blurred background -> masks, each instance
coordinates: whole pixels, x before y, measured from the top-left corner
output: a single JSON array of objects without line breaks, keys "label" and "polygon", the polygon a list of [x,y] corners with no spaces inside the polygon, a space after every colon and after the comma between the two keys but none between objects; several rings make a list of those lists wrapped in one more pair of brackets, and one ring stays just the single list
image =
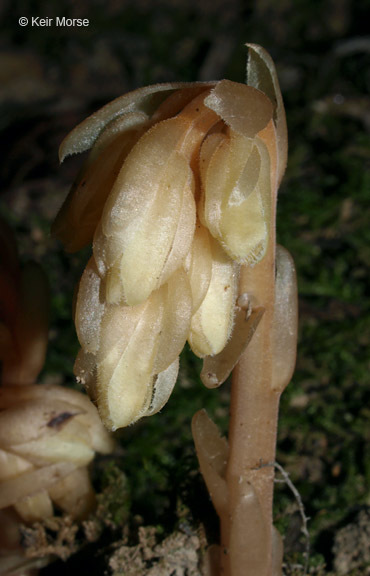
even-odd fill
[{"label": "blurred background", "polygon": [[[369,377],[370,307],[369,292],[370,244],[370,0],[254,0],[151,0],[48,0],[0,0],[0,212],[15,229],[22,258],[39,260],[50,277],[52,304],[48,358],[41,381],[74,386],[73,364],[78,345],[71,319],[73,290],[89,254],[65,255],[60,244],[50,237],[50,225],[83,161],[75,156],[58,166],[58,147],[64,136],[82,119],[113,98],[142,85],[165,81],[214,80],[224,78],[244,82],[247,41],[263,45],[275,60],[286,108],[289,133],[289,161],[278,202],[278,241],[290,250],[297,265],[300,299],[300,325],[297,370],[282,399],[277,461],[283,466],[298,489],[306,511],[311,539],[311,573],[370,574],[370,398]],[[162,413],[119,433],[120,450],[112,466],[128,476],[131,513],[139,524],[155,524],[167,535],[179,521],[179,506],[190,523],[216,521],[198,473],[190,431],[191,415],[205,406],[226,434],[229,388],[211,391],[203,389],[198,377],[199,363],[187,350],[183,353],[181,375],[175,391]],[[275,520],[285,536],[286,574],[298,574],[304,548],[298,503],[286,485],[277,484]],[[89,19],[88,27],[55,27],[56,17]],[[31,26],[31,17],[54,18],[51,26]],[[19,17],[30,18],[28,26],[19,26]],[[100,483],[102,472],[97,465],[96,482]]]}]

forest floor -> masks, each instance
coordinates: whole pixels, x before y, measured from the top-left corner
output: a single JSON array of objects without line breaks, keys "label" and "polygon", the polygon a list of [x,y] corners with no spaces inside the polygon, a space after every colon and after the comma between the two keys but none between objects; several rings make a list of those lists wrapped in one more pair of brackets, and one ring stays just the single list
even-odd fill
[{"label": "forest floor", "polygon": [[[85,30],[18,27],[18,15],[45,15],[45,7],[39,2],[18,2],[16,18],[11,1],[1,4],[0,79],[1,213],[15,230],[22,259],[37,259],[48,272],[52,293],[49,352],[41,382],[74,386],[73,365],[78,345],[71,316],[73,289],[88,258],[88,251],[68,256],[50,233],[50,226],[82,162],[77,156],[58,166],[58,147],[64,136],[80,121],[109,100],[139,86],[164,81],[185,81],[226,78],[244,82],[246,41],[264,45],[276,62],[286,107],[289,135],[289,164],[278,198],[277,238],[293,255],[298,272],[300,321],[297,367],[292,381],[282,397],[277,452],[277,459],[300,494],[298,501],[286,482],[276,484],[275,521],[285,538],[285,576],[302,576],[306,544],[302,529],[301,506],[303,502],[310,538],[309,574],[370,575],[370,389],[369,385],[370,295],[370,39],[365,28],[370,16],[370,1],[332,0],[275,3],[267,0],[250,4],[250,9],[240,0],[217,0],[200,3],[177,0],[93,3],[50,0],[47,16],[89,17],[90,25]],[[200,477],[190,430],[191,416],[203,406],[227,434],[229,383],[214,391],[205,390],[199,380],[200,362],[186,349],[182,355],[180,379],[168,404],[161,413],[117,433],[117,451],[110,457],[97,459],[92,470],[99,506],[94,516],[77,529],[61,518],[58,524],[27,529],[29,554],[50,554],[60,559],[40,571],[43,576],[80,573],[126,575],[199,575],[199,559],[207,541],[217,541],[217,520]]]}]

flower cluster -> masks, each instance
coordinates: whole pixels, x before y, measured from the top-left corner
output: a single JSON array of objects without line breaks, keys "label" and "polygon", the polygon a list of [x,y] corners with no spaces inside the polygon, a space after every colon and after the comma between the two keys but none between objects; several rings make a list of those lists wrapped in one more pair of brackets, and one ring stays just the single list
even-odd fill
[{"label": "flower cluster", "polygon": [[[19,520],[30,522],[53,516],[55,505],[77,520],[84,517],[94,504],[94,492],[89,478],[88,467],[96,452],[107,453],[113,450],[113,442],[102,424],[96,409],[87,397],[79,392],[61,387],[34,384],[44,364],[48,338],[48,281],[41,267],[31,262],[22,267],[19,262],[16,243],[11,230],[4,221],[0,220],[0,360],[1,364],[0,409],[0,511],[4,530],[0,530],[0,541],[7,530],[5,518],[18,527]],[[5,544],[5,557],[10,552]]]},{"label": "flower cluster", "polygon": [[232,337],[238,292],[238,273],[241,265],[254,265],[264,256],[269,240],[277,181],[284,169],[284,160],[276,151],[284,148],[280,106],[280,93],[276,85],[273,67],[267,54],[258,47],[250,47],[251,86],[225,80],[207,84],[164,84],[140,89],[113,101],[74,129],[61,145],[61,158],[92,148],[85,166],[56,219],[53,232],[61,238],[68,250],[73,251],[93,242],[93,254],[81,278],[75,305],[75,323],[81,347],[75,366],[75,373],[96,402],[105,426],[114,430],[160,410],[168,399],[177,378],[179,354],[187,340],[195,354],[202,358],[217,358],[227,347]]},{"label": "flower cluster", "polygon": [[87,397],[76,391],[58,386],[36,385],[26,386],[4,386],[0,388],[0,510],[13,507],[24,522],[30,522],[52,516],[55,506],[77,519],[84,517],[91,509],[95,499],[87,467],[94,457],[95,452],[108,453],[112,451],[112,439],[102,425],[96,409]]}]

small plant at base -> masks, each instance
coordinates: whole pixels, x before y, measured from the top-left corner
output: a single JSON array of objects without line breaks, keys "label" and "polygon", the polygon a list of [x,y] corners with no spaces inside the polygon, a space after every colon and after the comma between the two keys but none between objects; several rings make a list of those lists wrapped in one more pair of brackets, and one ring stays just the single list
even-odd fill
[{"label": "small plant at base", "polygon": [[[50,547],[37,546],[32,559],[25,557],[24,536],[28,529],[21,526],[47,521],[57,524],[60,519],[55,520],[54,515],[57,509],[70,517],[68,521],[59,524],[73,536],[77,528],[73,521],[81,522],[95,506],[95,495],[87,467],[97,452],[108,454],[113,448],[113,441],[99,419],[97,411],[88,398],[79,392],[59,386],[35,384],[44,363],[48,337],[48,287],[46,278],[41,268],[34,263],[30,263],[22,268],[19,263],[15,241],[7,225],[0,220],[0,358],[2,366],[0,394],[0,574],[28,574],[26,570],[46,564],[51,558],[33,558],[38,555],[51,554]],[[40,523],[33,533],[46,534]]]}]

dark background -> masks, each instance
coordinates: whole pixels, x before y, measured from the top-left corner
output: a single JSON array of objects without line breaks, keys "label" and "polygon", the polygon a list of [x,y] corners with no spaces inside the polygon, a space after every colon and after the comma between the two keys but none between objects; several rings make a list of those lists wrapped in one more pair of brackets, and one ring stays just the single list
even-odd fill
[{"label": "dark background", "polygon": [[[244,82],[246,53],[244,42],[263,44],[275,60],[286,107],[290,146],[288,169],[279,194],[278,213],[278,240],[290,250],[297,264],[300,296],[300,334],[296,375],[282,398],[278,458],[299,490],[308,515],[312,544],[312,563],[332,569],[339,549],[332,546],[344,525],[360,530],[349,546],[346,574],[365,574],[370,558],[369,541],[359,545],[360,535],[369,530],[370,479],[369,380],[369,299],[370,233],[369,228],[370,164],[370,4],[368,0],[264,0],[246,3],[240,0],[84,1],[51,0],[47,1],[0,1],[1,36],[0,41],[0,210],[16,231],[22,258],[36,259],[45,267],[50,279],[52,297],[50,347],[41,381],[73,385],[72,363],[78,347],[71,318],[72,292],[88,254],[65,255],[59,243],[50,237],[49,227],[83,159],[75,157],[58,166],[58,145],[72,127],[103,104],[125,92],[145,84],[175,80],[189,81],[227,78]],[[204,499],[190,434],[191,414],[204,405],[223,429],[227,431],[228,385],[215,392],[204,390],[198,380],[199,363],[185,350],[180,380],[168,405],[161,414],[119,433],[121,452],[114,464],[130,478],[132,514],[140,515],[144,523],[159,523],[166,534],[176,523],[176,501],[188,495],[189,515],[204,521],[196,496]],[[278,485],[276,495],[276,521],[286,536],[287,558],[299,562],[302,542],[295,498],[287,489]],[[89,18],[87,28],[46,27],[19,26],[20,16]],[[358,565],[352,557],[356,546],[360,548]],[[369,518],[359,529],[359,513]]]}]

